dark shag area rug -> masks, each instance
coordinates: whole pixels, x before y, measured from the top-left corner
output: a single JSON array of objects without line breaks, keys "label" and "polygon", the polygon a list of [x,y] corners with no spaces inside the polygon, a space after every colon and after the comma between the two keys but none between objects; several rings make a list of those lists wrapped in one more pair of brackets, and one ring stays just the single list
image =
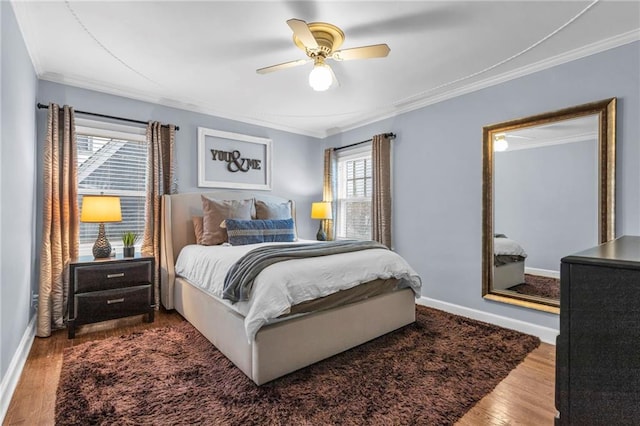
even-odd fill
[{"label": "dark shag area rug", "polygon": [[556,278],[547,277],[529,274],[525,274],[525,283],[519,284],[508,289],[526,295],[543,297],[557,299],[559,300],[560,296],[560,280]]},{"label": "dark shag area rug", "polygon": [[172,327],[152,329],[115,338],[85,343],[65,350],[55,409],[56,425],[114,424],[123,425],[165,424],[244,425],[451,425],[493,388],[540,343],[539,338],[417,305],[417,322],[399,330],[259,387],[250,380],[187,322]]}]

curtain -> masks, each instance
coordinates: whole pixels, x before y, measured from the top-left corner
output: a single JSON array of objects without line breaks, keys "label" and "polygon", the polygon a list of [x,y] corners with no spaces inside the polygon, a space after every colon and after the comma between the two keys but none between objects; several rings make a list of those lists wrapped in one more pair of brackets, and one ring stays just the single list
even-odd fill
[{"label": "curtain", "polygon": [[372,188],[373,192],[372,199],[372,239],[381,243],[390,248],[392,245],[391,222],[391,139],[387,134],[375,135],[372,139],[372,170],[373,174],[372,178]]},{"label": "curtain", "polygon": [[337,161],[335,152],[332,147],[324,150],[324,167],[323,190],[323,201],[331,202],[333,220],[323,220],[323,229],[327,236],[327,240],[335,240],[336,232],[334,224],[337,213],[337,204],[336,200],[337,192]]},{"label": "curtain", "polygon": [[37,337],[50,337],[52,329],[63,328],[67,304],[68,288],[68,262],[78,256],[79,244],[79,223],[77,185],[77,154],[73,108],[65,105],[62,112],[57,104],[50,103],[48,113],[47,133],[43,156],[43,222],[42,241],[40,257],[39,298],[37,316]]},{"label": "curtain", "polygon": [[155,257],[154,287],[156,310],[160,305],[160,293],[159,288],[160,266],[161,196],[165,194],[172,194],[176,192],[176,183],[174,179],[174,155],[175,125],[164,126],[158,122],[148,122],[146,136],[148,150],[147,171],[147,186],[145,204],[145,225],[141,250],[144,255]]}]

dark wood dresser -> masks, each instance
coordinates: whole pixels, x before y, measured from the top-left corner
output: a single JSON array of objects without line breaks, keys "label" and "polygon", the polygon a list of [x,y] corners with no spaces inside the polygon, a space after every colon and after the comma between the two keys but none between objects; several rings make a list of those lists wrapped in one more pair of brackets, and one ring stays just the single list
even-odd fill
[{"label": "dark wood dresser", "polygon": [[555,425],[640,425],[640,236],[625,236],[607,243],[561,259],[561,294],[560,333],[557,339],[556,354],[556,389],[555,402],[558,413]]},{"label": "dark wood dresser", "polygon": [[68,329],[68,338],[74,338],[76,325],[91,323],[140,314],[147,314],[147,322],[153,322],[155,305],[154,300],[153,278],[155,261],[153,257],[133,257],[135,258],[118,259],[114,258],[97,260],[90,258],[72,261],[69,266]]}]

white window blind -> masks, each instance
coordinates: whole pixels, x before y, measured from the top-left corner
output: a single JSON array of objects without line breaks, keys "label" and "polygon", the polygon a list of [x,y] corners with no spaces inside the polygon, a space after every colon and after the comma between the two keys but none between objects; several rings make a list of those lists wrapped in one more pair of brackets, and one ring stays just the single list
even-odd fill
[{"label": "white window blind", "polygon": [[[122,247],[121,233],[128,231],[136,232],[140,237],[136,245],[140,246],[145,223],[145,207],[147,148],[144,128],[77,119],[76,124],[76,135],[78,154],[78,207],[82,208],[82,197],[86,194],[118,195],[121,201],[122,222],[105,224],[107,236],[113,249],[118,249]],[[98,224],[80,222],[80,255],[90,255],[98,233]]]},{"label": "white window blind", "polygon": [[369,144],[352,150],[344,151],[339,151],[338,156],[337,178],[338,192],[337,221],[336,226],[337,238],[348,239],[367,240],[371,239],[371,214],[372,192],[372,171],[371,148]]}]

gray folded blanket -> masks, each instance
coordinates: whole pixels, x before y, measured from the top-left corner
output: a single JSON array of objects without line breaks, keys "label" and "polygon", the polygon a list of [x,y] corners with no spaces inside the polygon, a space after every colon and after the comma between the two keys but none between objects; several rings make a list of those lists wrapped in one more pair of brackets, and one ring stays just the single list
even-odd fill
[{"label": "gray folded blanket", "polygon": [[249,300],[255,277],[265,268],[275,263],[288,260],[323,256],[377,248],[387,249],[387,247],[375,241],[359,241],[347,240],[345,241],[335,241],[320,243],[296,244],[283,244],[261,247],[252,250],[239,259],[229,270],[226,275],[223,290],[223,298],[234,302]]}]

